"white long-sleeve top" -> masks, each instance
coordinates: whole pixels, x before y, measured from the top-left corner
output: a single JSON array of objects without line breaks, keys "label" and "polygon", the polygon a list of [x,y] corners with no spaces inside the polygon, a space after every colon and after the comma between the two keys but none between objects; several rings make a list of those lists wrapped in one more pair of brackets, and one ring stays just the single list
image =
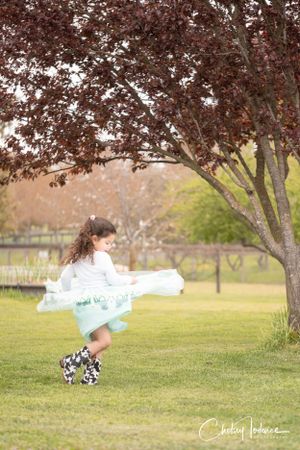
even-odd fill
[{"label": "white long-sleeve top", "polygon": [[98,251],[94,250],[94,265],[89,258],[82,259],[72,264],[68,264],[63,270],[61,274],[60,279],[63,291],[71,290],[71,279],[76,276],[78,279],[79,285],[84,288],[99,288],[111,285],[119,286],[122,285],[130,285],[132,281],[132,276],[120,275],[117,273],[110,256],[106,251]]}]

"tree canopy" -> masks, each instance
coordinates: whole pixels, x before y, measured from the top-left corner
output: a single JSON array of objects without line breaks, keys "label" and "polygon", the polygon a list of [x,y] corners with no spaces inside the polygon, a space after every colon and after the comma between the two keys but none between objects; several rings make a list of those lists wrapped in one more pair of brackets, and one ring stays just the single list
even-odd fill
[{"label": "tree canopy", "polygon": [[[15,128],[1,148],[1,168],[7,172],[6,182],[57,171],[53,184],[64,184],[68,171],[74,174],[91,171],[94,164],[104,165],[115,157],[133,160],[132,170],[142,169],[152,162],[165,161],[190,167],[218,191],[254,232],[258,233],[268,250],[283,263],[285,250],[278,244],[294,245],[289,204],[285,188],[290,154],[299,161],[300,111],[299,91],[300,67],[300,3],[293,0],[255,0],[151,1],[16,0],[1,5],[0,14],[2,53],[0,69],[1,85],[1,121],[14,123]],[[236,182],[249,196],[251,209],[243,208],[232,193],[215,175],[218,167],[229,168]],[[250,172],[243,158],[241,147],[252,139],[257,145],[255,173]],[[264,184],[265,170],[270,173],[278,211],[274,210]]]}]

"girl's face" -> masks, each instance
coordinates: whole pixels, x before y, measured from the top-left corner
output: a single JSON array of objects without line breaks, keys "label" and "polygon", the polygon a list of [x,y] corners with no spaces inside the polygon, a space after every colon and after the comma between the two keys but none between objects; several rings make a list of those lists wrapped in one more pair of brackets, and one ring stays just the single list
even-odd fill
[{"label": "girl's face", "polygon": [[109,252],[110,249],[115,238],[115,234],[111,234],[106,237],[102,238],[100,238],[95,235],[92,236],[92,240],[96,251],[102,251]]}]

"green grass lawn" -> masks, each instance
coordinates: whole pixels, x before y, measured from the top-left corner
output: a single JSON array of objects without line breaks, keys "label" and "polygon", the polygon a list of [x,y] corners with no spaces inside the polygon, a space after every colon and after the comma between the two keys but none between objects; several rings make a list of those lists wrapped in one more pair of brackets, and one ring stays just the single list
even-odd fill
[{"label": "green grass lawn", "polygon": [[[285,349],[273,352],[258,350],[264,335],[270,334],[272,313],[281,309],[285,304],[284,286],[278,285],[223,284],[221,294],[214,294],[214,283],[186,283],[185,294],[174,297],[146,296],[135,301],[133,313],[123,318],[130,325],[127,331],[112,334],[113,344],[104,355],[100,382],[97,386],[69,385],[63,384],[58,363],[60,357],[83,346],[84,342],[81,338],[71,311],[52,313],[36,313],[37,299],[1,293],[0,312],[2,337],[1,348],[1,394],[0,449],[127,449],[133,450],[156,449],[283,449],[299,449],[300,431],[300,359],[299,346],[288,345]],[[244,442],[240,434],[219,436],[208,442],[203,441],[240,420],[239,427],[244,427]],[[285,434],[256,434],[250,438],[250,415],[254,427],[275,428],[290,431]],[[207,422],[199,437],[199,428],[204,422],[214,418],[219,422],[217,428]],[[77,384],[81,374],[77,373]]]}]

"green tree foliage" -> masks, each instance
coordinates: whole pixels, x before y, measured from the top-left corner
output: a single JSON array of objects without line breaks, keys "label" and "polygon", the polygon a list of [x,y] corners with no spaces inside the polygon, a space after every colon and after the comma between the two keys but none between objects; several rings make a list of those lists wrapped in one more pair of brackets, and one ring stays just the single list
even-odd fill
[{"label": "green tree foliage", "polygon": [[200,179],[193,178],[183,186],[180,195],[180,200],[173,208],[172,212],[176,229],[181,235],[185,236],[189,243],[194,243],[199,242],[212,243],[217,242],[224,243],[253,242],[255,238],[254,233],[243,223],[237,218],[234,211],[229,208],[225,200],[211,187]]},{"label": "green tree foliage", "polygon": [[[241,221],[234,210],[230,208],[227,202],[209,185],[202,179],[198,177],[191,177],[188,181],[183,184],[178,194],[178,199],[176,204],[172,209],[168,219],[172,221],[175,233],[185,237],[188,243],[194,243],[201,242],[208,243],[239,243],[253,245],[257,245],[261,244],[259,237],[247,226],[246,222]],[[300,183],[298,171],[298,167],[296,161],[291,161],[289,175],[287,181],[287,189],[291,206],[296,239],[300,243]],[[247,207],[250,207],[244,190],[239,187],[228,174],[220,170],[219,173],[219,178],[234,194],[241,204]],[[266,186],[275,209],[276,205],[272,191],[270,178],[266,178]],[[253,150],[251,147],[244,153],[248,154],[245,158],[250,167],[253,160]]]}]

